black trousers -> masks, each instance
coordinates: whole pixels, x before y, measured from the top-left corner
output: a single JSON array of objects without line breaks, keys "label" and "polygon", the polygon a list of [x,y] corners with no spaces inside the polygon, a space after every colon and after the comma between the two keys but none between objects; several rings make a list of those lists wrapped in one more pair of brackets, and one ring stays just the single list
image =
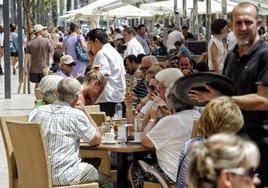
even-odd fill
[{"label": "black trousers", "polygon": [[[100,104],[100,110],[105,112],[107,116],[113,117],[115,113],[115,105],[118,103],[109,102],[105,102],[107,103],[98,103],[99,106]],[[123,107],[123,117],[125,117],[126,107],[124,101],[122,102],[121,103]]]}]

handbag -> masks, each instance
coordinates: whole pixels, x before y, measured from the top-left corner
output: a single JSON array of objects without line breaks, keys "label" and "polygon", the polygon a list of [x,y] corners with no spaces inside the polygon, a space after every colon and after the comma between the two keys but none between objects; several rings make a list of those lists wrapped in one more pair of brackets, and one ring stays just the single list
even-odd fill
[{"label": "handbag", "polygon": [[75,45],[75,49],[77,54],[77,57],[78,61],[82,62],[87,63],[89,59],[87,51],[84,50],[81,44],[80,38],[79,34],[77,37],[77,41]]}]

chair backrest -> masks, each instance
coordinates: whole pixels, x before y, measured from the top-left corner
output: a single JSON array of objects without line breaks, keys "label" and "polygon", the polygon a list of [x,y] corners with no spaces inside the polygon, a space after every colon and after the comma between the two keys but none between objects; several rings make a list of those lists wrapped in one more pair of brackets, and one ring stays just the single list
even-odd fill
[{"label": "chair backrest", "polygon": [[11,141],[14,149],[14,153],[16,161],[18,173],[18,178],[19,176],[18,183],[19,187],[36,188],[48,188],[52,187],[50,170],[50,166],[48,165],[48,161],[46,151],[41,132],[41,126],[37,123],[26,122],[12,121],[6,121],[7,126]]},{"label": "chair backrest", "polygon": [[84,107],[84,108],[86,112],[87,113],[96,112],[100,112],[100,106],[98,105],[87,105],[85,106]]},{"label": "chair backrest", "polygon": [[0,119],[0,127],[4,144],[5,147],[7,160],[9,177],[9,188],[16,188],[18,187],[17,183],[18,178],[17,171],[16,163],[14,155],[13,148],[11,141],[10,136],[7,129],[6,121],[8,120],[21,121],[25,121],[25,123],[28,119],[28,115],[17,115],[15,116],[1,116]]},{"label": "chair backrest", "polygon": [[98,170],[103,173],[109,176],[111,176],[111,171],[110,156],[108,151],[100,150],[94,150],[80,149],[80,153],[81,157],[97,157],[101,159],[100,165],[98,166]]},{"label": "chair backrest", "polygon": [[161,175],[159,171],[155,168],[152,166],[141,160],[138,161],[138,162],[140,166],[141,166],[143,170],[151,174],[156,178],[163,188],[170,188],[170,186],[166,181]]},{"label": "chair backrest", "polygon": [[207,41],[188,41],[187,40],[186,45],[191,52],[195,55],[201,55],[202,53],[207,51]]},{"label": "chair backrest", "polygon": [[91,112],[89,113],[92,118],[95,122],[98,127],[100,127],[100,126],[103,124],[101,123],[106,121],[106,113],[104,112]]}]

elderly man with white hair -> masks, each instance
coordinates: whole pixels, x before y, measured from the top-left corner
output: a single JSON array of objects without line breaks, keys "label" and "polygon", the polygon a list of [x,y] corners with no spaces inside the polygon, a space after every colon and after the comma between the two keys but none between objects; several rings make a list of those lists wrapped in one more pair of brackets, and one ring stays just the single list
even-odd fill
[{"label": "elderly man with white hair", "polygon": [[[183,74],[180,69],[176,68],[166,68],[166,69],[159,71],[155,76],[155,78],[157,82],[157,94],[154,98],[153,96],[153,103],[148,104],[147,109],[151,109],[154,103],[161,106],[161,108],[158,108],[158,119],[161,117],[171,114],[171,112],[169,108],[167,106],[166,101],[167,89],[178,79],[183,76]],[[148,110],[143,118],[143,125],[145,126],[151,118],[151,114]]]},{"label": "elderly man with white hair", "polygon": [[[162,90],[160,94],[161,100],[157,97],[150,111],[150,118],[142,134],[141,142],[143,146],[150,148],[156,148],[157,164],[153,165],[154,167],[158,169],[163,177],[171,184],[175,184],[178,167],[178,158],[182,144],[189,139],[190,139],[194,120],[198,119],[201,114],[191,106],[185,104],[176,98],[174,94],[173,83],[179,78],[183,76],[182,72],[178,69],[174,68],[169,68],[161,71],[155,76],[158,81],[158,86],[163,88],[157,88]],[[149,175],[140,168],[136,166],[132,166],[131,171],[130,169],[132,184],[135,187],[143,187],[143,181],[155,181],[155,179]],[[162,111],[168,110],[167,107],[171,109],[174,113],[161,118]],[[167,88],[170,88],[166,95],[165,95]],[[166,100],[168,105],[167,106],[164,100]]]},{"label": "elderly man with white hair", "polygon": [[58,186],[98,182],[101,188],[108,188],[112,187],[112,183],[111,178],[101,173],[93,166],[87,163],[81,162],[81,158],[79,153],[80,149],[80,139],[92,145],[97,145],[101,143],[101,133],[97,126],[90,116],[87,115],[81,108],[75,106],[81,91],[81,85],[78,80],[68,77],[61,80],[58,85],[56,93],[57,97],[57,101],[52,104],[44,105],[34,109],[29,115],[29,122],[36,122],[40,123],[44,137],[48,150],[48,157],[51,167],[52,186]]}]

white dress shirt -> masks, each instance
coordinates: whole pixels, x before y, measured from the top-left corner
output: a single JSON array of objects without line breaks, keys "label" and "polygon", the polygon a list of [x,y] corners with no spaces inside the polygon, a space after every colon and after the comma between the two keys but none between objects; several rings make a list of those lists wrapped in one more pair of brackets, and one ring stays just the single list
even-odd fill
[{"label": "white dress shirt", "polygon": [[95,103],[99,103],[112,102],[116,103],[124,101],[125,87],[126,87],[125,80],[125,74],[126,74],[122,57],[120,55],[109,43],[106,43],[102,48],[96,55],[93,63],[93,67],[98,66],[101,73],[101,74],[110,76],[103,91]]},{"label": "white dress shirt", "polygon": [[127,47],[127,48],[124,53],[124,58],[128,56],[129,55],[133,55],[137,56],[139,54],[145,54],[145,52],[142,46],[138,40],[137,41],[136,37],[133,37],[129,42],[128,40]]}]

